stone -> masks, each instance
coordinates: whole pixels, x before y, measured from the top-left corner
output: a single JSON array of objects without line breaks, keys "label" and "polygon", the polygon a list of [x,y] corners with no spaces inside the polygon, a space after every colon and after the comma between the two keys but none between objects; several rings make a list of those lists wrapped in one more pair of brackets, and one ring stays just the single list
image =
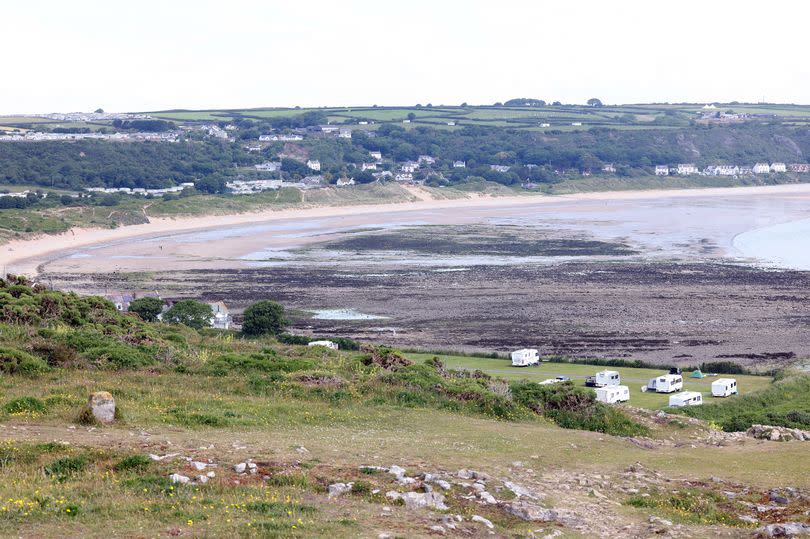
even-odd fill
[{"label": "stone", "polygon": [[496,505],[498,503],[494,496],[491,494],[485,491],[478,493],[478,495],[479,499],[486,504],[492,505]]},{"label": "stone", "polygon": [[214,471],[210,471],[205,474],[208,478],[214,478],[216,475]]},{"label": "stone", "polygon": [[473,479],[473,472],[470,471],[465,469],[464,469],[457,471],[457,477],[461,479],[468,480]]},{"label": "stone", "polygon": [[437,485],[443,489],[445,490],[449,490],[453,487],[452,486],[448,481],[444,480],[436,480],[435,483]]},{"label": "stone", "polygon": [[209,477],[206,475],[198,475],[195,479],[196,482],[201,484],[205,484],[209,481]]},{"label": "stone", "polygon": [[342,495],[351,492],[354,483],[336,483],[328,486],[328,496],[331,497],[341,496]]},{"label": "stone", "polygon": [[233,468],[235,472],[239,474],[244,473],[247,468],[247,463],[241,463],[235,464]]},{"label": "stone", "polygon": [[505,511],[523,520],[529,521],[546,522],[557,521],[558,515],[555,511],[522,501],[518,500],[507,504],[502,505]]},{"label": "stone", "polygon": [[103,391],[95,392],[90,395],[88,405],[91,412],[94,417],[99,423],[106,424],[114,423],[115,419],[116,404],[114,398],[109,392]]},{"label": "stone", "polygon": [[174,473],[169,476],[169,478],[172,483],[179,484],[186,484],[190,482],[190,478],[186,476],[180,474]]},{"label": "stone", "polygon": [[674,524],[670,521],[656,516],[650,516],[648,520],[650,524],[653,524],[661,526],[670,527]]},{"label": "stone", "polygon": [[757,530],[759,537],[775,537],[779,538],[784,537],[792,537],[802,535],[810,534],[810,524],[806,524],[795,522],[788,523],[773,524],[762,527]]},{"label": "stone", "polygon": [[515,496],[519,498],[523,497],[533,499],[537,499],[537,497],[527,488],[515,483],[509,481],[505,481],[504,486],[515,494]]},{"label": "stone", "polygon": [[394,475],[397,479],[401,479],[405,475],[406,471],[405,469],[399,466],[395,465],[393,465],[388,469],[388,473]]},{"label": "stone", "polygon": [[494,529],[494,524],[489,520],[481,516],[477,515],[473,515],[472,519],[470,519],[474,522],[480,523],[484,525],[488,528],[490,529]]},{"label": "stone", "polygon": [[404,486],[413,485],[417,483],[417,481],[415,478],[407,477],[400,477],[398,480],[399,483]]},{"label": "stone", "polygon": [[786,497],[776,494],[770,494],[769,497],[770,501],[780,505],[786,505],[790,502],[789,501]]},{"label": "stone", "polygon": [[446,532],[445,528],[439,525],[434,525],[429,528],[432,533],[441,535],[445,535],[447,533]]},{"label": "stone", "polygon": [[384,533],[382,533],[378,534],[378,539],[392,539],[393,536],[391,534],[382,532]]},{"label": "stone", "polygon": [[454,518],[450,515],[444,515],[441,520],[443,526],[448,529],[453,530],[455,530],[457,526],[456,525]]},{"label": "stone", "polygon": [[197,461],[193,461],[189,463],[192,467],[198,471],[201,471],[205,469],[208,465],[207,463]]},{"label": "stone", "polygon": [[436,492],[423,493],[413,492],[400,493],[396,491],[390,491],[385,494],[387,498],[393,500],[403,500],[408,509],[428,508],[442,510],[448,510],[445,502],[445,496]]}]

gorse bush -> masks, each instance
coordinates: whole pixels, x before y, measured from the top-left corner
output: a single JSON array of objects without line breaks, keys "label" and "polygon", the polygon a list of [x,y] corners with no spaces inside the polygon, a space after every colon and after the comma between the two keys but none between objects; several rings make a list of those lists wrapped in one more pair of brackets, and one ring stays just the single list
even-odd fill
[{"label": "gorse bush", "polygon": [[47,370],[48,366],[45,361],[26,352],[12,348],[0,347],[0,373],[7,374],[23,374],[30,375],[40,373]]}]

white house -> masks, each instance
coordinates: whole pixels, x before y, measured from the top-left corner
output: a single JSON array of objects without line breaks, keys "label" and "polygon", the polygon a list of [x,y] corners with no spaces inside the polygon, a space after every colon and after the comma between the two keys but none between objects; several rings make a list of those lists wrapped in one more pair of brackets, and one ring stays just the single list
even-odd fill
[{"label": "white house", "polygon": [[306,164],[309,169],[316,171],[320,171],[321,169],[321,165],[319,161],[317,160],[308,160]]},{"label": "white house", "polygon": [[503,173],[505,173],[509,171],[510,167],[505,165],[501,165],[491,164],[490,167],[491,170]]},{"label": "white house", "polygon": [[351,178],[339,178],[336,182],[336,186],[339,187],[354,185],[355,185],[355,180]]},{"label": "white house", "polygon": [[616,169],[614,165],[609,163],[610,164],[604,164],[602,167],[602,172],[609,173],[615,173]]},{"label": "white house", "polygon": [[756,163],[753,167],[753,172],[756,174],[766,174],[771,172],[771,168],[769,164],[767,163]]},{"label": "white house", "polygon": [[404,173],[412,173],[416,171],[419,166],[417,163],[408,161],[402,164],[400,168],[400,171]]},{"label": "white house", "polygon": [[418,158],[418,163],[421,164],[434,164],[436,160],[432,157],[428,155],[419,155]]},{"label": "white house", "polygon": [[260,164],[254,165],[254,168],[259,171],[274,172],[281,170],[281,166],[282,166],[281,162],[265,162]]},{"label": "white house", "polygon": [[395,181],[402,182],[412,182],[414,178],[413,174],[411,173],[399,173],[394,176]]},{"label": "white house", "polygon": [[655,175],[658,176],[665,176],[669,175],[669,167],[666,165],[656,165],[655,170]]},{"label": "white house", "polygon": [[770,171],[774,173],[782,173],[787,171],[787,167],[786,167],[785,163],[779,162],[775,162],[770,165]]},{"label": "white house", "polygon": [[677,165],[677,175],[685,175],[698,174],[699,170],[695,164],[691,163],[682,163]]},{"label": "white house", "polygon": [[599,371],[595,376],[595,382],[597,387],[614,386],[620,385],[620,376],[617,371],[609,370]]},{"label": "white house", "polygon": [[582,126],[582,122],[573,122],[572,121],[571,126]]},{"label": "white house", "polygon": [[537,349],[521,349],[512,352],[511,354],[512,366],[517,366],[519,367],[535,365],[539,364],[539,353]]},{"label": "white house", "polygon": [[703,401],[701,392],[687,391],[669,396],[669,406],[674,407],[679,407],[701,405]]},{"label": "white house", "polygon": [[382,155],[380,151],[371,151],[370,150],[369,155],[378,162],[382,160]]},{"label": "white house", "polygon": [[361,165],[361,169],[362,171],[371,170],[377,170],[376,163],[362,163]]},{"label": "white house", "polygon": [[544,122],[539,124],[540,127],[545,128],[549,127],[552,125],[549,123]]},{"label": "white house", "polygon": [[791,172],[802,173],[806,173],[810,172],[810,164],[806,163],[796,163],[788,165]]},{"label": "white house", "polygon": [[681,375],[671,374],[666,374],[649,380],[645,390],[650,391],[654,391],[658,393],[670,393],[680,391],[683,389],[683,380]]},{"label": "white house", "polygon": [[315,341],[308,342],[308,346],[311,347],[319,346],[329,348],[335,350],[339,350],[339,345],[333,341],[325,340],[319,340]]},{"label": "white house", "polygon": [[341,138],[345,138],[349,139],[352,137],[352,133],[351,129],[345,128],[341,128],[338,133],[338,137]]},{"label": "white house", "polygon": [[616,386],[602,387],[596,389],[596,400],[608,404],[612,404],[620,402],[627,402],[630,398],[629,387],[622,385],[618,385]]},{"label": "white house", "polygon": [[232,321],[228,308],[222,301],[207,304],[211,307],[213,313],[210,322],[211,327],[218,329],[230,329]]},{"label": "white house", "polygon": [[464,168],[466,167],[466,163],[465,161],[457,160],[458,161],[453,161],[453,165],[452,163],[453,168]]},{"label": "white house", "polygon": [[338,126],[328,125],[321,125],[320,128],[321,132],[326,133],[338,133],[340,128]]},{"label": "white house", "polygon": [[727,397],[738,393],[737,383],[736,379],[730,378],[720,378],[712,382],[711,386],[712,396],[715,397]]},{"label": "white house", "polygon": [[403,122],[401,123],[407,124],[411,123],[410,119],[405,119],[401,121]]}]

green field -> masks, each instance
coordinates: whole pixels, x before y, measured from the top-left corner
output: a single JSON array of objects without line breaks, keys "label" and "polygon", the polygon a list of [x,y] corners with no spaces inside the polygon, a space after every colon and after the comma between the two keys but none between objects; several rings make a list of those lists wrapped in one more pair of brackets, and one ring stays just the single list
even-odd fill
[{"label": "green field", "polygon": [[[462,356],[451,356],[439,355],[438,357],[450,368],[473,370],[480,370],[488,374],[510,380],[528,380],[538,382],[561,375],[568,376],[578,385],[583,384],[586,377],[604,369],[615,370],[620,373],[622,384],[629,386],[631,397],[629,404],[640,407],[652,409],[660,409],[668,406],[669,395],[643,392],[640,390],[651,378],[665,373],[667,369],[644,369],[621,367],[604,367],[566,363],[544,362],[536,367],[512,367],[510,360]],[[737,379],[741,395],[767,388],[771,383],[771,377],[747,375],[728,375]],[[704,403],[718,400],[711,397],[711,382],[718,377],[708,377],[701,379],[693,379],[685,372],[684,377],[684,391],[700,391],[704,396]],[[435,356],[434,354],[409,353],[408,357],[416,361],[424,361]]]}]

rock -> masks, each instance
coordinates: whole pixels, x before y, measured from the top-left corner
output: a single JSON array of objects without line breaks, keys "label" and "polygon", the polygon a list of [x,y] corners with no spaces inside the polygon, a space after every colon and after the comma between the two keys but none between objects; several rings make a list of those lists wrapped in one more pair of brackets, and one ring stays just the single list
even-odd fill
[{"label": "rock", "polygon": [[472,519],[470,519],[474,522],[477,522],[483,524],[488,528],[490,529],[494,529],[494,524],[489,520],[485,518],[478,515],[473,515]]},{"label": "rock", "polygon": [[208,478],[214,478],[216,475],[214,471],[210,471],[205,474]]},{"label": "rock", "polygon": [[439,525],[434,525],[429,528],[431,532],[437,534],[441,535],[445,535],[447,533],[446,532],[445,528]]},{"label": "rock", "polygon": [[790,502],[789,501],[786,497],[776,494],[771,494],[770,493],[769,498],[770,501],[780,505],[786,505]]},{"label": "rock", "polygon": [[296,451],[301,454],[305,454],[310,452],[304,446],[300,446],[296,448]]},{"label": "rock", "polygon": [[235,464],[233,468],[235,472],[239,474],[244,473],[247,468],[247,463],[241,463]]},{"label": "rock", "polygon": [[392,539],[393,536],[391,534],[382,532],[384,533],[382,533],[378,534],[378,539]]},{"label": "rock", "polygon": [[810,524],[806,524],[795,522],[791,522],[789,523],[773,524],[762,527],[757,530],[759,537],[792,537],[802,535],[810,534]]},{"label": "rock", "polygon": [[446,510],[445,500],[445,496],[436,492],[423,493],[413,492],[400,493],[396,491],[389,491],[386,495],[387,498],[393,500],[403,500],[407,509],[428,508],[442,510]]},{"label": "rock", "polygon": [[435,483],[437,485],[443,489],[445,490],[449,490],[453,487],[452,486],[448,481],[444,480],[436,480]]},{"label": "rock", "polygon": [[653,524],[661,526],[670,527],[674,524],[670,521],[656,516],[651,515],[648,520],[650,524]]},{"label": "rock", "polygon": [[772,441],[780,441],[781,439],[781,433],[776,429],[775,429],[770,432],[769,439]]},{"label": "rock", "polygon": [[472,485],[472,489],[476,491],[478,493],[482,492],[486,490],[486,486],[480,483],[475,483],[473,484]]},{"label": "rock", "polygon": [[404,486],[413,485],[417,483],[417,481],[415,478],[407,477],[400,477],[398,480],[399,483]]},{"label": "rock", "polygon": [[196,461],[191,461],[190,464],[192,467],[198,471],[201,471],[205,469],[208,465],[207,463]]},{"label": "rock", "polygon": [[461,479],[468,480],[473,479],[473,472],[470,471],[465,469],[464,469],[457,471],[457,477]]},{"label": "rock", "polygon": [[399,466],[395,465],[392,465],[387,471],[398,479],[400,479],[405,475],[406,471],[405,469]]},{"label": "rock", "polygon": [[195,479],[196,482],[201,484],[205,484],[209,481],[209,477],[206,475],[198,475]]},{"label": "rock", "polygon": [[530,521],[546,522],[557,521],[558,515],[555,511],[522,501],[515,501],[502,506],[505,511],[523,520]]},{"label": "rock", "polygon": [[336,483],[328,486],[328,494],[329,498],[339,496],[351,492],[354,483]]},{"label": "rock", "polygon": [[794,429],[785,427],[766,425],[757,425],[750,426],[746,434],[757,439],[776,441],[810,441],[810,431],[803,431],[799,429]]},{"label": "rock", "polygon": [[149,458],[154,461],[162,461],[167,459],[171,459],[179,455],[178,453],[171,453],[161,456],[160,456],[153,454],[149,454]]},{"label": "rock", "polygon": [[172,483],[178,484],[186,484],[190,482],[190,478],[186,476],[180,474],[174,473],[169,476],[169,478]]},{"label": "rock", "polygon": [[608,497],[603,494],[595,489],[591,489],[590,492],[591,495],[597,498],[604,499],[605,499]]},{"label": "rock", "polygon": [[444,527],[451,530],[455,530],[456,528],[456,524],[454,518],[450,515],[446,515],[442,517],[441,521]]},{"label": "rock", "polygon": [[116,405],[113,397],[109,392],[103,391],[95,392],[90,395],[88,405],[91,412],[95,419],[100,423],[105,424],[109,424],[114,422],[115,418]]},{"label": "rock", "polygon": [[509,481],[505,481],[504,486],[515,494],[515,496],[519,498],[523,497],[533,499],[537,499],[537,497],[527,488],[517,484]]},{"label": "rock", "polygon": [[247,468],[249,473],[254,474],[256,474],[258,470],[258,466],[254,463],[250,461],[249,461],[245,464],[247,464]]},{"label": "rock", "polygon": [[496,505],[498,503],[494,496],[491,494],[485,491],[478,493],[478,498],[486,504],[492,505]]}]

